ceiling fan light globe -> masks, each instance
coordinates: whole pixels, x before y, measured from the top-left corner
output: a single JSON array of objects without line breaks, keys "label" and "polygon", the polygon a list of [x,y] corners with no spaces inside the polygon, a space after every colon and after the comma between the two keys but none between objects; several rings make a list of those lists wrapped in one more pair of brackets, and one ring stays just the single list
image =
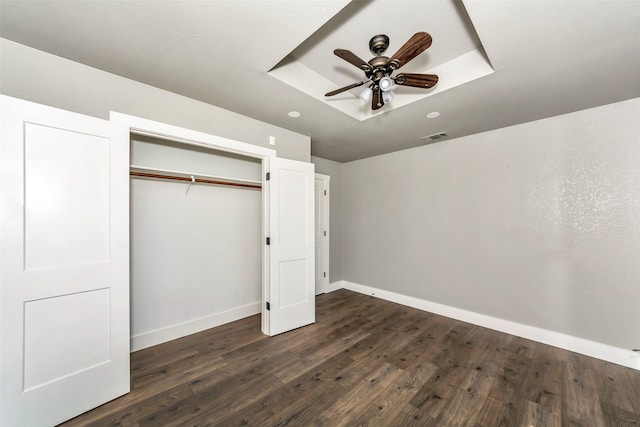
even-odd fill
[{"label": "ceiling fan light globe", "polygon": [[389,77],[385,77],[387,76],[381,78],[378,84],[380,88],[383,92],[387,92],[388,91],[392,88],[393,84],[393,80]]},{"label": "ceiling fan light globe", "polygon": [[370,101],[370,100],[372,96],[372,90],[368,87],[367,87],[360,92],[359,97],[362,101],[366,102]]},{"label": "ceiling fan light globe", "polygon": [[384,91],[382,93],[382,98],[384,103],[386,104],[392,102],[394,98],[394,96],[392,92]]}]

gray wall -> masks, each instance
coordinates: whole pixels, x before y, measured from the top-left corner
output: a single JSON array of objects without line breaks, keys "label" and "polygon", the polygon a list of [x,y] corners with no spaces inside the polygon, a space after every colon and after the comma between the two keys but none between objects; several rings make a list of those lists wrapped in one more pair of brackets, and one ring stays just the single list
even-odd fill
[{"label": "gray wall", "polygon": [[330,193],[330,283],[342,280],[342,213],[343,164],[338,162],[312,156],[310,161],[315,164],[315,169],[317,173],[331,176],[330,183],[331,190]]},{"label": "gray wall", "polygon": [[637,348],[640,343],[640,120],[640,99],[628,101],[345,164],[343,180],[343,276],[345,280],[624,348]]},{"label": "gray wall", "polygon": [[[108,120],[110,110],[204,132],[277,150],[277,157],[310,162],[310,138],[306,136],[217,107],[71,61],[4,39],[0,39],[0,50],[2,54],[0,65],[0,93],[10,96]],[[275,136],[277,143],[275,147],[268,144],[268,136]]]}]

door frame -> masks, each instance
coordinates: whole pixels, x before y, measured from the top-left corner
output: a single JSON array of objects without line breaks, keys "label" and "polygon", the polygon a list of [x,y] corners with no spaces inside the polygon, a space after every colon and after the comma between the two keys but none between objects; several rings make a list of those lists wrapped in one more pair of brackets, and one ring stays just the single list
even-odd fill
[{"label": "door frame", "polygon": [[[276,150],[262,147],[210,134],[112,111],[110,112],[111,138],[115,141],[126,141],[127,150],[130,150],[130,139],[132,134],[152,137],[193,146],[197,146],[253,158],[260,159],[262,166],[262,273],[261,329],[264,334],[269,335],[269,321],[266,306],[269,288],[269,251],[265,243],[269,230],[269,188],[266,177],[269,170],[269,160],[276,157]],[[129,170],[121,172],[129,176]]]},{"label": "door frame", "polygon": [[[330,212],[330,176],[325,174],[315,173],[315,180],[319,180],[323,182],[323,189],[326,193],[323,199],[320,215],[323,221],[324,230],[326,233],[322,240],[322,265],[317,265],[316,269],[322,269],[326,274],[326,276],[322,282],[320,293],[324,293],[327,291],[330,280]],[[319,217],[315,219],[318,221]]]}]

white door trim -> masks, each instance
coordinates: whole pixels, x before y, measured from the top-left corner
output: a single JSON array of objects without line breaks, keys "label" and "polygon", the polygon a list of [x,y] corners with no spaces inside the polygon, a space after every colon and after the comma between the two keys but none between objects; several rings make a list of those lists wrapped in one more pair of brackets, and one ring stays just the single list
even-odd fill
[{"label": "white door trim", "polygon": [[[269,219],[269,188],[266,179],[266,175],[269,170],[269,158],[276,158],[276,151],[271,149],[193,130],[150,120],[111,111],[110,118],[112,129],[112,138],[129,141],[131,134],[144,135],[191,145],[199,146],[245,156],[260,159],[262,164],[262,242],[265,242],[268,235]],[[262,332],[268,334],[269,327],[266,306],[268,292],[269,264],[269,248],[263,243],[262,258],[262,306],[261,310]],[[122,171],[128,175],[129,171]]]}]

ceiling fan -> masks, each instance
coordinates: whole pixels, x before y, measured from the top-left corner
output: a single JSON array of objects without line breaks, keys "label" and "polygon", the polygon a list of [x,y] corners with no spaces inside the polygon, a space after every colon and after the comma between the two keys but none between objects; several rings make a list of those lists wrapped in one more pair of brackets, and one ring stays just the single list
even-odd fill
[{"label": "ceiling fan", "polygon": [[363,85],[370,81],[369,86],[360,94],[360,98],[367,101],[371,98],[373,110],[377,110],[392,100],[392,95],[389,91],[394,84],[422,88],[432,88],[438,81],[438,76],[433,74],[400,73],[391,78],[392,73],[413,59],[432,45],[432,38],[427,32],[417,32],[390,58],[382,55],[389,45],[389,36],[382,34],[372,37],[369,43],[369,49],[376,56],[368,62],[366,62],[350,51],[343,49],[335,49],[334,54],[364,71],[367,79],[326,93],[325,96],[329,97]]}]

